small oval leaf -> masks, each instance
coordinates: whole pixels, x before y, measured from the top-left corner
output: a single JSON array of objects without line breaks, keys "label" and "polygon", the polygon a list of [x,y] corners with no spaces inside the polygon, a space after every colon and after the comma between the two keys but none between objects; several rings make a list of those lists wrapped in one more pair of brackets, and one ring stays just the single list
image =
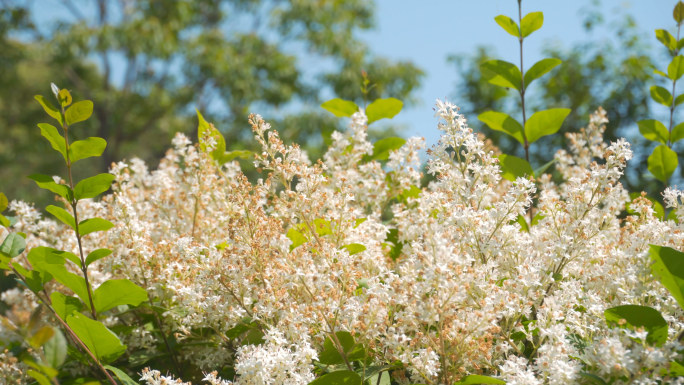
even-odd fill
[{"label": "small oval leaf", "polygon": [[522,75],[518,67],[511,63],[500,60],[491,60],[481,63],[480,68],[484,79],[490,83],[505,88],[512,88],[520,91],[522,86]]},{"label": "small oval leaf", "polygon": [[679,55],[674,57],[671,62],[668,66],[668,77],[672,80],[677,80],[681,78],[684,74],[684,57]]},{"label": "small oval leaf", "polygon": [[102,283],[93,293],[93,303],[98,314],[120,305],[126,305],[137,306],[148,300],[147,291],[127,279],[111,279]]},{"label": "small oval leaf", "polygon": [[675,38],[666,30],[662,29],[659,29],[655,31],[656,38],[667,48],[671,51],[675,51],[677,48],[677,42]]},{"label": "small oval leaf", "polygon": [[118,337],[102,323],[91,319],[79,313],[74,313],[66,318],[66,322],[81,340],[95,356],[99,360],[103,363],[108,363],[113,361],[120,356],[126,351],[126,346],[122,344]]},{"label": "small oval leaf", "polygon": [[373,148],[373,154],[369,156],[367,154],[362,160],[363,163],[368,162],[374,160],[383,161],[388,159],[390,152],[394,151],[402,147],[406,143],[405,139],[398,137],[390,137],[381,139],[374,143]]},{"label": "small oval leaf", "polygon": [[500,168],[501,168],[502,176],[504,178],[511,181],[515,181],[517,177],[533,176],[534,174],[533,170],[529,162],[524,159],[510,155],[502,154],[498,156]]},{"label": "small oval leaf", "polygon": [[26,243],[25,239],[18,234],[14,233],[9,233],[5,238],[3,242],[0,246],[0,253],[8,258],[14,258],[21,254],[26,248]]},{"label": "small oval leaf", "polygon": [[562,62],[560,59],[552,58],[547,58],[541,60],[537,62],[525,73],[524,78],[524,82],[526,89],[531,82],[547,73],[557,66]]},{"label": "small oval leaf", "polygon": [[666,342],[668,333],[668,325],[659,311],[648,306],[632,305],[624,305],[606,309],[604,313],[607,325],[625,327],[635,329],[643,327],[648,333],[646,339],[648,343],[659,346]]},{"label": "small oval leaf", "polygon": [[35,182],[37,186],[41,188],[52,192],[60,196],[66,200],[70,202],[73,195],[71,190],[68,186],[61,184],[56,183],[53,178],[47,175],[41,174],[32,174],[27,177],[31,179]]},{"label": "small oval leaf", "polygon": [[64,158],[66,161],[66,146],[64,137],[58,132],[57,128],[49,124],[45,123],[39,123],[38,126],[41,131],[41,135],[47,139],[51,145],[53,149],[59,152]]},{"label": "small oval leaf", "polygon": [[336,98],[325,102],[320,106],[333,114],[338,117],[350,117],[355,113],[359,111],[359,108],[354,102],[345,100],[338,98]]},{"label": "small oval leaf", "polygon": [[370,124],[381,119],[386,118],[390,119],[397,115],[401,111],[403,107],[403,102],[395,98],[386,98],[382,99],[378,99],[372,102],[366,109],[366,113],[368,120],[368,124]]},{"label": "small oval leaf", "polygon": [[647,120],[644,120],[637,122],[640,132],[646,139],[659,142],[663,144],[667,144],[669,135],[668,131],[664,124],[657,120],[651,119]]},{"label": "small oval leaf", "polygon": [[488,111],[479,115],[478,119],[487,125],[491,129],[506,133],[514,138],[524,145],[523,129],[521,124],[507,114],[495,111]]},{"label": "small oval leaf", "polygon": [[97,137],[90,137],[84,140],[80,140],[73,142],[69,148],[69,156],[72,164],[79,160],[91,157],[99,157],[105,150],[107,143],[104,139]]},{"label": "small oval leaf", "polygon": [[678,141],[684,139],[684,122],[682,122],[674,127],[672,130],[671,135],[671,143],[673,144]]},{"label": "small oval leaf", "polygon": [[91,218],[80,222],[78,230],[80,235],[84,236],[93,232],[100,231],[106,231],[110,229],[115,226],[111,222],[101,218]]},{"label": "small oval leaf", "polygon": [[660,104],[661,104],[667,107],[670,107],[672,103],[672,96],[668,90],[663,87],[654,85],[650,89],[650,94],[653,100]]},{"label": "small oval leaf", "polygon": [[517,37],[521,37],[520,29],[515,21],[509,17],[504,15],[499,15],[495,17],[496,23],[500,26],[507,32],[513,36]]},{"label": "small oval leaf", "polygon": [[112,253],[112,251],[108,249],[102,248],[93,251],[89,253],[86,259],[86,266],[88,266],[94,262],[98,260],[106,257]]},{"label": "small oval leaf", "polygon": [[520,27],[522,36],[523,38],[528,36],[535,31],[541,28],[543,24],[543,12],[531,12],[522,18]]},{"label": "small oval leaf", "polygon": [[66,124],[70,126],[70,125],[87,120],[92,114],[93,110],[93,105],[92,101],[88,100],[84,100],[75,103],[65,111],[65,116]]},{"label": "small oval leaf", "polygon": [[69,226],[75,230],[75,220],[72,214],[68,212],[63,208],[52,205],[48,205],[46,208],[46,211],[52,214],[52,215],[63,223]]},{"label": "small oval leaf", "polygon": [[93,198],[109,189],[115,177],[114,175],[106,173],[103,173],[84,179],[77,183],[74,189],[74,196],[76,200],[91,198]]},{"label": "small oval leaf", "polygon": [[525,125],[525,131],[527,138],[529,144],[533,143],[541,137],[543,136],[555,134],[560,128],[565,119],[571,111],[571,109],[561,108],[539,111],[533,114],[527,121]]},{"label": "small oval leaf", "polygon": [[678,165],[678,159],[676,153],[665,145],[661,144],[653,150],[653,153],[649,156],[647,161],[648,165],[648,169],[655,178],[667,184],[668,180],[674,172]]},{"label": "small oval leaf", "polygon": [[60,123],[60,126],[62,123],[62,119],[61,112],[56,108],[48,101],[41,95],[36,95],[34,98],[39,102],[47,114],[56,120]]}]

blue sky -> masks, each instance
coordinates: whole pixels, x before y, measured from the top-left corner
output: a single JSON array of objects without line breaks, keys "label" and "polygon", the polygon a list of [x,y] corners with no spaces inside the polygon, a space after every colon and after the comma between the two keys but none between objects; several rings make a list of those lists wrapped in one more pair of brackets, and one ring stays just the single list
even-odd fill
[{"label": "blue sky", "polygon": [[[494,47],[499,59],[517,63],[518,53],[517,40],[499,27],[494,20],[495,15],[504,14],[517,20],[517,0],[377,0],[376,17],[376,30],[361,35],[374,53],[394,59],[410,60],[427,72],[421,88],[416,95],[420,103],[401,112],[393,121],[406,127],[405,136],[425,136],[428,146],[435,144],[439,136],[432,108],[436,98],[446,98],[458,105],[459,99],[455,92],[458,79],[454,65],[447,62],[449,54],[472,55],[479,44]],[[583,12],[594,2],[590,0],[522,0],[523,15],[533,11],[542,11],[544,15],[544,26],[524,40],[524,61],[531,64],[542,58],[541,47],[545,44],[557,44],[568,48],[574,42],[610,39],[606,30],[598,30],[590,36],[582,28]],[[611,16],[626,12],[634,16],[645,40],[650,40],[655,53],[661,52],[660,45],[655,38],[654,30],[662,28],[674,32],[675,24],[671,14],[676,0],[602,0],[600,8],[608,23],[615,21]],[[475,120],[476,116],[468,116],[468,120]]]}]

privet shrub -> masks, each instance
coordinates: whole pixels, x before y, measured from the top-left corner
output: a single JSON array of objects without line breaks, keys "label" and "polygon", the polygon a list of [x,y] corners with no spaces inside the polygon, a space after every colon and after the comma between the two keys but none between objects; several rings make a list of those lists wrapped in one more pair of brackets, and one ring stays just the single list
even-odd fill
[{"label": "privet shrub", "polygon": [[[684,192],[669,187],[662,196],[673,213],[667,221],[656,217],[651,201],[641,196],[630,202],[619,180],[632,154],[627,142],[604,143],[605,111],[598,109],[585,129],[567,136],[569,146],[555,154],[555,169],[563,181],[555,183],[550,174],[511,180],[502,178],[495,149],[473,132],[453,104],[437,101],[436,110],[442,137],[428,153],[427,171],[436,179],[421,189],[418,154],[424,145],[422,138],[409,138],[401,147],[374,145],[367,140],[367,118],[363,109],[353,113],[347,133],[335,132],[323,160],[313,164],[297,145],[287,145],[259,115],[250,116],[250,125],[263,151],[252,158],[264,178],[251,184],[233,158],[247,154],[225,153],[225,143],[217,130],[199,115],[199,145],[179,133],[156,171],[136,159],[111,165],[112,192],[98,200],[78,199],[78,216],[108,220],[115,227],[77,238],[69,225],[42,216],[33,206],[16,200],[8,204],[13,218],[0,230],[1,239],[14,239],[1,247],[3,264],[25,283],[35,276],[17,270],[40,273],[38,287],[17,286],[1,293],[8,306],[0,324],[0,376],[6,383],[79,384],[90,382],[163,384],[207,381],[211,384],[459,384],[682,383],[682,283],[684,279]],[[33,250],[62,250],[80,255],[80,247],[87,253],[104,248],[112,254],[88,261],[87,274],[95,292],[106,283],[125,279],[146,290],[147,300],[111,292],[117,305],[96,313],[84,298],[75,297],[69,283],[49,279],[56,263],[77,276],[87,270],[62,259],[47,267],[31,266]],[[55,318],[80,319],[86,325],[71,333]],[[47,298],[68,298],[56,312],[45,311]],[[111,333],[117,341],[97,341],[102,334]],[[76,206],[58,196],[72,215]],[[115,353],[98,354],[113,344]],[[25,237],[25,251],[14,244]]]}]

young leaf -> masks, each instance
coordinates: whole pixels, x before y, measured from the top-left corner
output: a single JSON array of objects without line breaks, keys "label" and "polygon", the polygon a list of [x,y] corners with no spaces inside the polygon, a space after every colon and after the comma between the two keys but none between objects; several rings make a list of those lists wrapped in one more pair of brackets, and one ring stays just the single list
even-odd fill
[{"label": "young leaf", "polygon": [[43,351],[45,356],[46,362],[50,367],[54,368],[58,368],[65,362],[67,355],[67,343],[66,339],[62,333],[59,329],[54,329],[54,333],[53,337],[46,342],[43,346]]},{"label": "young leaf", "polygon": [[647,161],[648,165],[648,169],[655,178],[665,183],[670,177],[678,166],[678,159],[676,153],[665,145],[661,144],[653,150],[653,153],[649,156]]},{"label": "young leaf", "polygon": [[515,181],[517,177],[521,177],[530,176],[534,175],[532,168],[529,162],[521,158],[506,154],[502,154],[498,156],[500,168],[501,168],[502,176],[504,178],[511,181]]},{"label": "young leaf", "polygon": [[666,30],[662,29],[659,29],[655,31],[655,32],[657,40],[658,40],[667,48],[671,51],[675,51],[677,48],[677,42],[675,38]]},{"label": "young leaf", "polygon": [[206,153],[209,148],[207,142],[207,138],[211,138],[215,141],[214,146],[209,155],[216,161],[220,161],[224,155],[226,148],[225,140],[222,134],[213,125],[205,120],[200,112],[196,110],[198,118],[198,139],[201,151]]},{"label": "young leaf", "polygon": [[40,385],[52,385],[52,383],[48,377],[44,374],[38,371],[31,369],[30,369],[25,373],[35,380]]},{"label": "young leaf", "polygon": [[675,98],[675,106],[677,106],[684,102],[684,93],[683,93],[679,95]]},{"label": "young leaf", "polygon": [[[649,200],[652,204],[652,208],[657,218],[662,219],[665,217],[665,211],[663,206],[654,198],[649,196],[644,197]],[[633,200],[642,196],[640,192],[633,192],[629,194],[630,202],[627,203],[625,207],[626,211],[630,214],[639,215],[631,206]]]},{"label": "young leaf", "polygon": [[684,139],[684,122],[677,125],[672,129],[671,134],[671,143],[673,144],[678,141]]},{"label": "young leaf", "polygon": [[338,98],[336,98],[325,102],[320,106],[338,117],[350,117],[355,113],[359,111],[359,108],[354,102],[345,100]]},{"label": "young leaf", "polygon": [[75,103],[65,111],[65,118],[66,124],[70,126],[76,123],[84,121],[88,119],[92,115],[93,109],[93,105],[92,101],[88,100],[84,100]]},{"label": "young leaf", "polygon": [[671,62],[668,66],[668,77],[672,80],[677,80],[684,75],[684,57],[679,55],[674,57]]},{"label": "young leaf", "polygon": [[506,133],[516,139],[522,144],[524,144],[523,131],[522,125],[506,113],[494,111],[488,111],[479,115],[478,119],[487,125],[491,129]]},{"label": "young leaf", "polygon": [[528,119],[525,125],[525,131],[527,138],[529,144],[533,143],[541,137],[543,136],[555,134],[559,129],[571,110],[564,108],[555,108],[536,112]]},{"label": "young leaf", "polygon": [[68,107],[72,102],[72,97],[67,89],[60,89],[57,97],[62,107]]},{"label": "young leaf", "polygon": [[648,120],[644,120],[637,122],[640,132],[646,139],[659,142],[663,144],[667,144],[669,135],[668,129],[664,125],[664,124],[657,120],[650,119]]},{"label": "young leaf", "polygon": [[676,21],[678,25],[681,24],[684,19],[684,3],[681,2],[683,1],[678,1],[678,2],[675,6],[673,12],[673,17],[675,21]]},{"label": "young leaf", "polygon": [[60,110],[56,108],[48,101],[41,95],[36,95],[34,98],[39,102],[47,114],[56,120],[62,125],[62,118]]},{"label": "young leaf", "polygon": [[114,175],[107,173],[103,173],[81,180],[74,188],[74,196],[76,200],[92,198],[108,190],[115,177]]},{"label": "young leaf", "polygon": [[72,296],[68,296],[62,293],[56,291],[52,292],[50,296],[53,308],[59,317],[63,319],[75,312],[80,312],[83,308],[83,303],[77,298]]},{"label": "young leaf", "polygon": [[511,221],[510,225],[516,222],[521,226],[521,227],[520,231],[529,232],[529,226],[526,221],[525,217],[519,214],[515,221]]},{"label": "young leaf", "polygon": [[5,238],[3,242],[0,246],[0,254],[8,258],[14,258],[21,254],[26,248],[26,243],[25,239],[18,234],[14,233],[9,233]]},{"label": "young leaf", "polygon": [[684,253],[669,247],[659,246],[650,244],[649,255],[654,262],[651,266],[651,272],[665,287],[675,299],[684,310]]},{"label": "young leaf", "polygon": [[73,195],[71,190],[68,186],[61,184],[56,183],[53,178],[47,175],[41,174],[32,174],[27,177],[31,179],[35,182],[37,186],[41,188],[52,192],[60,196],[66,200],[70,202]]},{"label": "young leaf", "polygon": [[495,17],[496,23],[500,26],[507,32],[513,36],[517,37],[521,37],[520,29],[515,21],[509,17],[504,15],[499,15]]},{"label": "young leaf", "polygon": [[62,208],[52,205],[48,205],[45,210],[50,213],[56,218],[73,229],[75,229],[75,220],[73,216],[68,212]]},{"label": "young leaf", "polygon": [[0,212],[4,211],[8,206],[8,200],[5,194],[1,192],[0,193]]},{"label": "young leaf", "polygon": [[518,67],[511,63],[500,60],[490,60],[482,63],[480,67],[482,73],[482,77],[490,83],[505,88],[512,88],[520,91],[522,84],[522,75]]},{"label": "young leaf", "polygon": [[143,289],[127,279],[110,279],[101,284],[93,293],[93,302],[97,312],[101,313],[120,305],[128,305],[137,306],[148,300],[147,292]]},{"label": "young leaf", "polygon": [[83,236],[97,231],[106,231],[110,229],[115,226],[111,222],[104,219],[95,217],[96,218],[92,218],[79,222],[79,234]]},{"label": "young leaf", "polygon": [[40,272],[47,273],[53,277],[58,281],[70,289],[84,302],[88,302],[88,293],[84,278],[68,271],[64,265],[65,259],[64,252],[46,247],[34,247],[29,253],[27,257],[34,269]]},{"label": "young leaf", "polygon": [[49,124],[45,123],[39,123],[38,126],[41,131],[41,135],[47,139],[51,145],[53,149],[59,152],[63,156],[66,162],[66,146],[64,137],[58,132],[57,128]]},{"label": "young leaf", "polygon": [[219,162],[220,164],[224,164],[234,160],[234,159],[238,158],[242,159],[246,159],[250,158],[253,154],[251,151],[245,150],[233,150],[235,151],[226,152],[224,153]]},{"label": "young leaf", "polygon": [[121,381],[122,385],[140,385],[136,381],[130,378],[126,373],[119,369],[115,367],[108,365],[104,365],[104,367],[113,373],[114,373],[117,378]]},{"label": "young leaf", "polygon": [[325,374],[311,382],[307,385],[357,385],[362,384],[362,380],[360,376],[356,373],[352,371],[348,370],[342,370],[338,371],[335,371]]},{"label": "young leaf", "polygon": [[537,62],[525,73],[524,78],[524,82],[526,89],[531,82],[547,73],[557,66],[562,62],[560,59],[552,58],[547,58],[541,60]]},{"label": "young leaf", "polygon": [[666,342],[668,334],[668,324],[662,316],[660,312],[648,306],[634,305],[623,305],[604,310],[604,315],[609,326],[617,325],[634,329],[642,327],[648,332],[646,339],[648,343],[658,346],[660,346]]},{"label": "young leaf", "polygon": [[37,293],[43,290],[46,283],[52,280],[52,276],[48,273],[35,270],[29,270],[24,268],[19,264],[13,264],[14,269],[22,276],[23,276],[25,281],[28,288],[35,293]]},{"label": "young leaf", "polygon": [[484,384],[488,384],[503,385],[507,383],[502,380],[487,376],[481,375],[468,375],[459,381],[454,383],[454,385],[467,385]]},{"label": "young leaf", "polygon": [[654,101],[667,107],[671,107],[672,101],[672,96],[668,90],[663,87],[653,85],[650,89],[650,95]]},{"label": "young leaf", "polygon": [[378,99],[372,102],[366,109],[366,113],[368,120],[367,124],[370,124],[381,119],[386,118],[391,119],[399,113],[403,107],[403,102],[395,98],[385,98],[383,99]]},{"label": "young leaf", "polygon": [[97,137],[90,137],[83,140],[79,140],[72,143],[69,148],[69,157],[72,164],[79,160],[91,157],[100,157],[106,148],[107,143],[104,139]]},{"label": "young leaf", "polygon": [[367,155],[363,157],[362,162],[368,162],[374,160],[383,161],[388,159],[390,152],[394,151],[402,147],[406,143],[405,139],[397,137],[390,137],[381,139],[374,143],[372,156]]},{"label": "young leaf", "polygon": [[528,36],[535,31],[541,28],[543,24],[543,12],[531,12],[522,18],[520,27],[521,33],[523,38]]},{"label": "young leaf", "polygon": [[126,346],[122,344],[118,337],[104,325],[100,322],[91,319],[79,313],[74,313],[68,316],[66,322],[94,355],[100,361],[104,363],[112,362],[126,351]]},{"label": "young leaf", "polygon": [[93,251],[89,253],[87,257],[85,262],[87,267],[88,266],[94,262],[105,257],[106,257],[112,253],[112,251],[108,249],[102,248]]},{"label": "young leaf", "polygon": [[307,242],[307,239],[303,234],[293,227],[288,230],[288,231],[286,235],[292,242],[290,246],[290,251],[294,250],[297,247]]},{"label": "young leaf", "polygon": [[342,248],[346,249],[348,252],[350,256],[361,252],[366,250],[366,246],[363,245],[358,243],[353,243],[346,245],[342,246]]}]

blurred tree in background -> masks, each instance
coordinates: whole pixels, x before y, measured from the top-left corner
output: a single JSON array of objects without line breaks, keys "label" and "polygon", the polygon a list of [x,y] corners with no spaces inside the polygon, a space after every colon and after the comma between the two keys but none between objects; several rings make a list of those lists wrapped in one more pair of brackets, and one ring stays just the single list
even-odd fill
[{"label": "blurred tree in background", "polygon": [[[546,43],[541,57],[554,57],[563,60],[562,64],[538,81],[526,96],[532,111],[548,108],[565,107],[573,109],[559,132],[575,131],[587,125],[589,114],[601,106],[606,110],[610,121],[605,134],[605,140],[615,140],[620,137],[625,137],[631,142],[635,155],[627,170],[627,177],[622,181],[630,191],[647,191],[651,196],[659,197],[663,187],[662,183],[651,177],[647,170],[646,158],[652,150],[646,146],[653,145],[639,134],[636,122],[652,115],[649,93],[649,89],[655,82],[653,71],[661,61],[653,60],[649,55],[649,48],[657,43],[654,34],[646,35],[641,34],[634,19],[629,15],[617,13],[615,22],[607,22],[599,11],[593,8],[586,9],[583,26],[588,33],[594,33],[601,28],[609,30],[609,34],[565,48],[557,44]],[[455,66],[461,80],[455,93],[456,100],[462,107],[467,116],[475,116],[487,110],[505,111],[516,118],[520,115],[520,104],[509,103],[512,98],[504,98],[508,91],[490,84],[481,76],[480,63],[498,57],[489,47],[479,47],[474,55],[466,57],[452,55],[449,59]],[[561,147],[565,140],[564,135],[553,135],[544,137],[531,147],[530,160],[534,168],[538,167],[551,160],[557,148]],[[470,125],[486,135],[506,153],[524,157],[521,146],[505,134],[491,130],[476,119],[471,119]]]},{"label": "blurred tree in background", "polygon": [[80,129],[79,137],[89,134],[107,138],[109,144],[99,168],[106,169],[113,161],[138,156],[153,164],[168,146],[175,131],[194,133],[197,125],[194,109],[198,109],[223,132],[230,149],[249,148],[252,136],[246,117],[250,111],[258,111],[277,126],[285,141],[297,141],[306,146],[312,158],[320,156],[321,132],[331,132],[339,126],[340,121],[317,107],[323,99],[336,96],[363,104],[361,71],[365,70],[375,86],[367,98],[394,97],[410,103],[423,74],[411,62],[394,62],[374,55],[356,36],[359,31],[373,28],[374,3],[366,0],[116,0],[69,0],[51,1],[0,0],[0,126],[4,135],[0,145],[0,178],[2,190],[12,199],[40,201],[43,196],[25,176],[26,170],[50,171],[51,162],[32,155],[48,148],[35,125],[45,119],[33,95],[46,93],[51,81],[95,103],[94,120]]}]

